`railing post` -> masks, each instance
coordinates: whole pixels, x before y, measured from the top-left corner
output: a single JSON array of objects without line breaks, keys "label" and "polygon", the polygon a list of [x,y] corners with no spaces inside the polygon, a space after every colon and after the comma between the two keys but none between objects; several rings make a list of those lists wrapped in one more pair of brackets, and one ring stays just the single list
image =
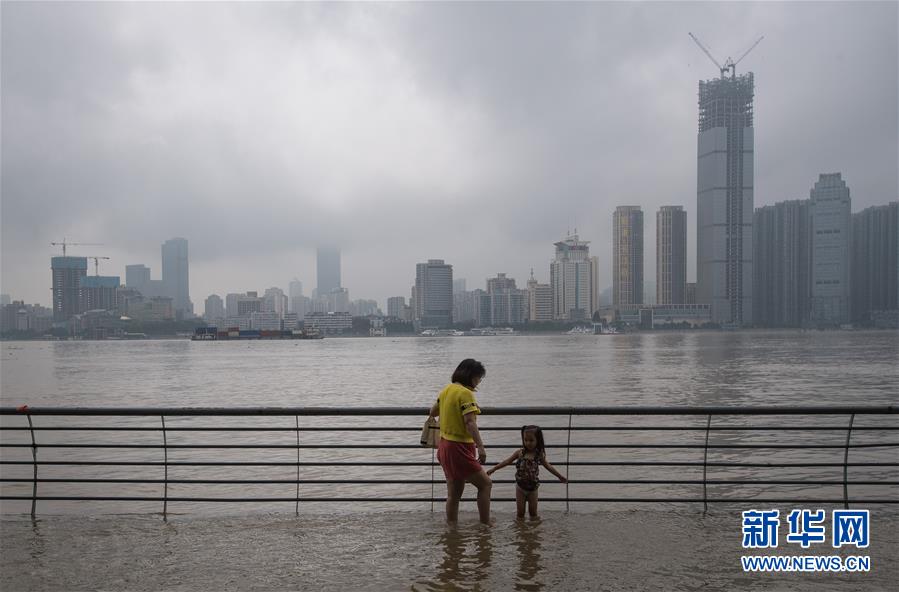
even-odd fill
[{"label": "railing post", "polygon": [[30,413],[26,410],[25,410],[31,436],[32,446],[33,474],[33,487],[32,496],[31,517],[34,518],[36,514],[36,505],[37,483],[38,472],[37,461],[37,448],[32,421]]},{"label": "railing post", "polygon": [[165,424],[164,415],[160,415],[161,421],[163,439],[164,459],[164,499],[163,516],[167,520],[168,475],[168,464],[167,441],[167,436]]},{"label": "railing post", "polygon": [[569,408],[568,423],[566,453],[566,481],[565,486],[566,508],[566,513],[569,513],[569,488],[570,460],[570,443],[571,437],[572,415],[573,409]]},{"label": "railing post", "polygon": [[300,449],[299,424],[298,415],[295,415],[296,427],[296,442],[297,446],[296,451],[297,456],[296,475],[296,481],[297,479],[296,488],[295,516],[298,516],[299,500],[300,461]]},{"label": "railing post", "polygon": [[712,415],[710,413],[707,418],[707,424],[705,434],[705,439],[703,461],[703,498],[704,512],[707,512],[708,508],[707,487],[707,463],[709,438]]},{"label": "railing post", "polygon": [[848,509],[849,505],[848,500],[848,462],[849,446],[855,414],[851,414],[846,437],[844,452],[843,471],[843,487],[844,509]]}]

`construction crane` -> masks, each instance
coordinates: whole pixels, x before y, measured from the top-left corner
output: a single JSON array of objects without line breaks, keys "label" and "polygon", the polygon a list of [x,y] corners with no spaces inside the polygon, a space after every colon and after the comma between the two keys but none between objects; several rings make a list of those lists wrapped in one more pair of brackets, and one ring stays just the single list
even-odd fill
[{"label": "construction crane", "polygon": [[699,47],[719,69],[722,78],[726,75],[727,71],[731,70],[731,77],[734,78],[736,65],[746,57],[764,38],[764,36],[762,36],[758,39],[736,60],[734,60],[729,56],[722,65],[713,57],[711,53],[699,40],[692,32],[688,32],[689,35]]},{"label": "construction crane", "polygon": [[67,242],[65,238],[60,242],[50,242],[51,246],[61,246],[64,258],[66,255],[66,250],[67,246],[102,246],[102,243],[79,243]]},{"label": "construction crane", "polygon": [[93,259],[95,263],[95,276],[99,276],[99,260],[101,259],[108,260],[111,258],[107,256],[86,256],[86,258],[91,259]]}]

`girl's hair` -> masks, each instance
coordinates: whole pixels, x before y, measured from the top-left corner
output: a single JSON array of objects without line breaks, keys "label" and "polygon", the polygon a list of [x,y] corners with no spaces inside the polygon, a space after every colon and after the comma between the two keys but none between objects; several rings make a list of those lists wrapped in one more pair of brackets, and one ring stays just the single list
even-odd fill
[{"label": "girl's hair", "polygon": [[475,388],[475,380],[483,378],[487,372],[482,363],[470,358],[462,361],[458,366],[452,375],[451,382],[460,384],[472,390]]},{"label": "girl's hair", "polygon": [[545,444],[542,429],[536,425],[526,425],[521,428],[522,446],[524,446],[524,436],[526,432],[532,432],[535,434],[536,444],[535,452],[538,457],[545,452]]}]

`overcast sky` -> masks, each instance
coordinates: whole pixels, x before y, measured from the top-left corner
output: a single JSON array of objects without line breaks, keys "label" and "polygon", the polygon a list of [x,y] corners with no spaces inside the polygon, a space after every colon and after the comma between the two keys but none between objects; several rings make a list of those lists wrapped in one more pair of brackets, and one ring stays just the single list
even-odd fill
[{"label": "overcast sky", "polygon": [[755,205],[805,197],[820,172],[842,172],[851,189],[853,211],[897,200],[897,3],[842,3],[348,4],[216,3],[167,4],[2,3],[2,292],[49,306],[51,241],[94,242],[104,246],[71,248],[68,254],[109,256],[100,274],[123,276],[125,264],[146,263],[160,279],[160,244],[169,237],[184,236],[190,243],[190,295],[199,313],[207,295],[282,287],[299,277],[307,296],[315,286],[315,245],[328,241],[342,247],[342,281],[353,299],[409,295],[417,262],[443,257],[472,290],[500,271],[524,284],[532,266],[539,281],[548,282],[554,243],[575,227],[600,260],[600,287],[611,284],[611,219],[615,205],[641,205],[645,216],[645,277],[655,278],[655,213],[660,205],[684,205],[688,212],[689,280],[695,276],[695,244],[697,82],[719,73],[686,34],[695,33],[720,60],[740,54],[762,34],[765,38],[737,69],[755,72]]}]

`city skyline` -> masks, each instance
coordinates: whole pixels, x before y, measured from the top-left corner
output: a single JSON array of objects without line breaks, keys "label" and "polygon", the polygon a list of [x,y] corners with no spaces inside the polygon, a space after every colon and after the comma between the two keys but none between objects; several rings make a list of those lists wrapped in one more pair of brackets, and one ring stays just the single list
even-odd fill
[{"label": "city skyline", "polygon": [[[60,254],[48,245],[64,236],[105,245],[71,253],[111,256],[102,273],[122,276],[125,265],[143,261],[154,268],[160,241],[178,235],[190,240],[190,300],[199,304],[209,295],[287,286],[292,277],[315,288],[315,247],[326,241],[341,244],[343,279],[352,297],[378,299],[409,293],[415,262],[444,258],[474,288],[501,271],[523,283],[533,267],[539,282],[549,282],[550,245],[574,226],[599,258],[599,288],[611,285],[611,210],[630,202],[647,212],[644,235],[655,236],[655,211],[662,205],[683,205],[688,215],[688,281],[695,281],[696,84],[719,73],[685,34],[692,29],[719,57],[740,52],[762,33],[766,38],[739,67],[756,75],[755,207],[803,197],[820,173],[840,172],[852,189],[853,212],[896,200],[896,55],[896,5],[681,5],[490,6],[399,6],[394,8],[341,6],[232,7],[213,15],[202,7],[4,6],[2,290],[17,299],[49,305],[47,257]],[[273,119],[261,114],[240,125],[227,116],[246,110],[256,99],[237,91],[255,78],[228,49],[212,43],[235,67],[218,73],[186,33],[199,21],[210,17],[209,30],[229,32],[234,16],[258,16],[255,26],[235,30],[234,51],[249,51],[247,62],[257,66],[272,56],[258,43],[273,26],[278,49],[310,28],[318,62],[286,54],[284,75],[272,77],[277,90],[318,81],[316,67],[333,67],[332,81],[288,112],[283,102],[267,97],[266,109],[304,139],[316,131],[321,150],[313,155],[305,142],[271,134]],[[189,73],[232,101],[209,107],[204,89],[181,78]],[[309,179],[285,173],[288,164],[262,157],[274,150],[290,158]],[[655,241],[645,241],[645,278],[655,276]],[[48,110],[62,100],[75,114],[65,125]],[[865,113],[850,108],[857,88],[869,89]],[[58,151],[32,144],[31,137],[54,137]],[[312,118],[338,124],[335,135],[313,126]],[[231,156],[238,144],[249,158],[237,166]],[[384,100],[357,117],[359,105],[371,105],[374,92]],[[150,43],[157,61],[149,61],[138,41]],[[168,19],[174,25],[165,35],[152,26]],[[345,91],[350,81],[359,82],[358,100]],[[101,91],[99,104],[82,91],[80,87]],[[458,43],[460,30],[470,33],[470,47]],[[113,104],[134,124],[122,127]],[[201,104],[204,110],[199,124],[190,124]],[[366,52],[366,41],[388,49]],[[117,23],[132,33],[111,34]],[[186,59],[175,68],[172,50]],[[338,171],[323,179],[312,170]],[[510,18],[518,27],[493,26]],[[815,31],[805,30],[810,17],[818,24]],[[278,28],[282,18],[297,28]],[[458,241],[458,232],[479,239]]]}]

